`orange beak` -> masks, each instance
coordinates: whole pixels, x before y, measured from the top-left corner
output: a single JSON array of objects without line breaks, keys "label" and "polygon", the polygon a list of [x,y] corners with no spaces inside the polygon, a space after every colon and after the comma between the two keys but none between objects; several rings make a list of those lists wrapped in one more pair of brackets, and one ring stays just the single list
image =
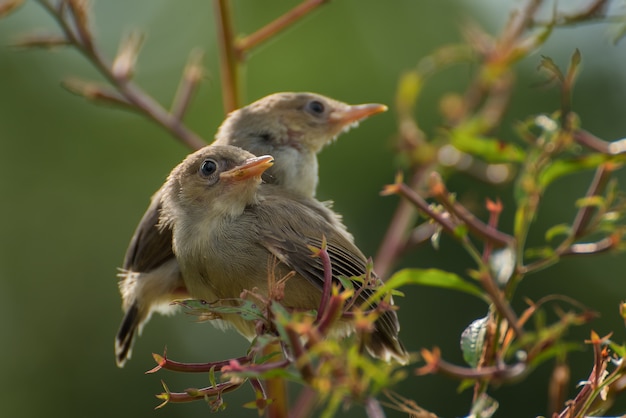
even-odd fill
[{"label": "orange beak", "polygon": [[220,179],[235,181],[245,180],[254,177],[259,177],[270,167],[274,164],[274,158],[270,155],[263,155],[265,156],[256,157],[248,159],[242,164],[230,170],[224,172],[220,174]]},{"label": "orange beak", "polygon": [[348,106],[347,108],[339,110],[334,110],[329,116],[330,121],[337,123],[341,126],[346,126],[360,121],[370,116],[387,111],[388,109],[387,105],[373,103],[371,104],[365,104]]}]

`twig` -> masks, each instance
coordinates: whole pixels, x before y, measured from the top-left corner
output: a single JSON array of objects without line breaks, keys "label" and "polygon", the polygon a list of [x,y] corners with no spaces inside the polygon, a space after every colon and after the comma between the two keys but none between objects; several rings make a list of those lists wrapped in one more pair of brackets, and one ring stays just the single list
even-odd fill
[{"label": "twig", "polygon": [[536,20],[529,22],[534,26],[563,26],[581,23],[593,23],[595,19],[603,19],[608,17],[605,13],[605,9],[608,5],[608,0],[592,0],[589,5],[580,12],[569,14],[558,14],[553,16],[552,20],[548,22]]},{"label": "twig", "polygon": [[[603,192],[612,174],[613,170],[606,164],[602,164],[597,168],[593,179],[589,187],[585,196],[587,198],[599,195]],[[573,222],[571,235],[575,239],[580,237],[585,234],[589,223],[596,208],[586,205],[579,209]]]},{"label": "twig", "polygon": [[229,0],[214,0],[214,5],[218,28],[218,41],[220,56],[220,70],[222,82],[224,112],[228,113],[240,107],[241,99],[240,67],[245,59],[245,53],[271,38],[298,21],[329,0],[306,0],[276,19],[250,35],[238,40],[236,38],[232,12]]},{"label": "twig", "polygon": [[193,96],[197,89],[198,84],[199,84],[204,76],[204,70],[202,66],[202,60],[204,56],[204,52],[198,49],[191,52],[173,101],[170,112],[176,119],[182,120],[187,110]]},{"label": "twig", "polygon": [[430,190],[433,197],[446,208],[449,212],[457,217],[467,226],[469,230],[482,239],[494,245],[502,247],[502,246],[515,247],[515,238],[484,223],[477,218],[467,209],[457,202],[452,202],[449,198],[449,193],[439,174],[434,171],[430,177]]},{"label": "twig", "polygon": [[416,370],[416,374],[421,375],[440,373],[460,380],[469,379],[487,379],[493,382],[503,382],[518,379],[529,371],[528,367],[525,363],[521,362],[511,365],[486,366],[479,369],[459,366],[452,364],[442,359],[440,350],[435,347],[432,351],[424,349],[421,350],[422,357],[427,364]]},{"label": "twig", "polygon": [[513,13],[510,19],[506,25],[505,29],[500,38],[500,47],[506,50],[512,50],[516,42],[529,27],[537,10],[543,1],[544,0],[528,0],[524,6],[516,13]]},{"label": "twig", "polygon": [[495,285],[493,277],[486,272],[483,272],[480,277],[480,281],[483,288],[489,294],[489,298],[494,305],[499,314],[505,319],[518,337],[523,336],[523,330],[518,319],[509,302],[506,298],[501,290]]},{"label": "twig", "polygon": [[[202,138],[186,127],[180,120],[171,114],[137,85],[126,77],[117,77],[112,70],[112,62],[104,56],[92,40],[87,24],[86,10],[81,14],[74,8],[73,3],[62,2],[60,7],[55,7],[49,0],[38,0],[44,9],[54,18],[69,42],[84,56],[91,62],[94,66],[117,90],[127,101],[133,105],[133,109],[143,114],[164,128],[180,141],[188,147],[195,150],[204,147],[206,143]],[[66,16],[66,8],[71,9],[76,29],[74,29]]]},{"label": "twig", "polygon": [[[288,414],[288,402],[287,385],[284,378],[280,376],[275,376],[265,379],[267,393],[266,395],[271,401],[267,407],[267,418],[287,418]],[[282,352],[280,342],[273,342],[266,345],[263,349],[263,355],[267,356],[278,353],[280,357]]]},{"label": "twig", "polygon": [[236,57],[234,42],[234,30],[231,6],[229,0],[214,0],[214,8],[216,16],[218,29],[218,42],[220,57],[220,69],[224,111],[228,113],[240,107],[240,92],[239,69],[239,64]]},{"label": "twig", "polygon": [[153,353],[153,357],[157,364],[154,368],[146,372],[146,374],[154,373],[162,369],[178,372],[193,373],[207,373],[213,371],[221,371],[222,368],[229,365],[232,361],[236,361],[241,364],[250,363],[251,359],[246,356],[222,361],[206,363],[182,363],[168,359],[165,352],[162,356],[155,353]]},{"label": "twig", "polygon": [[365,410],[368,418],[385,418],[385,414],[381,406],[379,401],[372,397],[368,397],[365,401]]},{"label": "twig", "polygon": [[244,58],[245,52],[256,47],[260,44],[275,36],[280,32],[292,25],[323,4],[331,0],[304,0],[303,2],[276,19],[250,35],[240,39],[235,44],[235,50],[240,61]]},{"label": "twig", "polygon": [[624,138],[609,142],[601,139],[587,131],[581,129],[573,132],[573,139],[578,143],[586,147],[598,152],[609,155],[618,155],[626,153],[626,138]]},{"label": "twig", "polygon": [[229,382],[219,383],[214,386],[207,387],[199,389],[187,389],[184,393],[170,392],[164,382],[162,381],[163,386],[167,391],[156,396],[157,398],[165,401],[157,407],[157,409],[162,407],[168,403],[181,403],[192,402],[214,396],[221,396],[221,394],[234,390],[240,387],[242,383],[236,382],[238,383]]},{"label": "twig", "polygon": [[304,418],[310,416],[313,409],[318,398],[317,393],[313,388],[309,386],[303,387],[297,400],[292,407],[291,410],[290,418]]},{"label": "twig", "polygon": [[[389,274],[401,253],[403,251],[407,249],[407,241],[406,232],[411,225],[416,215],[414,205],[409,201],[403,198],[398,204],[395,212],[392,217],[391,222],[380,245],[376,255],[374,264],[378,275],[384,280]],[[415,190],[423,180],[427,167],[418,167],[413,173],[411,178],[407,187],[412,190]]]}]

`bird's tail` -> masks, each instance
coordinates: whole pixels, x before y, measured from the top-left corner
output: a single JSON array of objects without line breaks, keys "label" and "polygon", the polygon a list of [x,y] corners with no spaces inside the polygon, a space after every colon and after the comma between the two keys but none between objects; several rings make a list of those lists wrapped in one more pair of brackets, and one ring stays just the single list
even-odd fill
[{"label": "bird's tail", "polygon": [[133,342],[139,330],[142,320],[139,308],[137,301],[134,301],[125,314],[115,339],[115,348],[116,362],[118,367],[123,367],[125,363],[131,356]]},{"label": "bird's tail", "polygon": [[409,354],[400,340],[398,336],[399,326],[397,315],[394,311],[385,311],[376,321],[374,325],[375,329],[365,342],[365,346],[369,353],[375,357],[382,359],[388,362],[394,359],[399,363],[403,365],[407,364],[409,360]]}]

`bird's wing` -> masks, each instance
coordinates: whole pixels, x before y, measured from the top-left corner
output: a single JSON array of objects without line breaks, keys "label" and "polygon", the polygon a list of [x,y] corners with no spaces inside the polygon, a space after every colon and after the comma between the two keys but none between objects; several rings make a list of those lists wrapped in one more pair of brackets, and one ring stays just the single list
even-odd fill
[{"label": "bird's wing", "polygon": [[[326,221],[323,215],[301,206],[293,206],[285,207],[283,212],[281,205],[272,205],[272,211],[260,224],[265,226],[260,232],[261,240],[266,249],[288,266],[317,287],[322,289],[324,284],[324,270],[321,258],[313,256],[310,247],[321,248],[323,237],[328,241],[326,249],[332,265],[332,278],[338,282],[337,278],[341,276],[349,278],[364,275],[366,271],[367,260],[361,252],[346,236]],[[393,339],[397,334],[399,328],[395,311],[385,311],[377,321],[377,327],[380,332]],[[372,289],[366,288],[361,290],[357,301],[359,305],[365,301],[374,293]],[[290,221],[299,217],[308,221],[299,223],[300,229],[306,224],[306,230],[296,231]],[[352,281],[355,290],[362,288],[362,282]]]},{"label": "bird's wing", "polygon": [[172,248],[172,230],[168,227],[161,228],[158,226],[161,207],[160,190],[153,197],[151,203],[139,223],[129,244],[124,260],[122,269],[127,271],[148,272],[160,266],[174,256]]}]

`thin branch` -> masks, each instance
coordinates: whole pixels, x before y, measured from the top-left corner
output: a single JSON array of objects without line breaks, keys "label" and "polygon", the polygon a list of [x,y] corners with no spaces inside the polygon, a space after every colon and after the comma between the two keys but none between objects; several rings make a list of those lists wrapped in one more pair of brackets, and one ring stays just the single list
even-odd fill
[{"label": "thin branch", "polygon": [[449,193],[439,174],[433,171],[430,178],[432,196],[448,210],[452,214],[458,218],[468,227],[469,231],[473,233],[482,239],[494,245],[502,247],[502,246],[515,247],[515,238],[484,223],[477,218],[468,210],[456,201],[452,202],[449,198]]},{"label": "thin branch", "polygon": [[606,9],[609,5],[609,0],[594,0],[585,8],[578,12],[570,14],[557,14],[548,22],[544,21],[534,20],[531,22],[532,26],[564,26],[582,23],[593,23],[598,20],[602,19],[603,20],[610,17],[606,15]]},{"label": "thin branch", "polygon": [[250,35],[238,40],[235,45],[235,50],[239,59],[242,60],[246,52],[256,47],[260,44],[270,39],[275,36],[280,32],[288,28],[320,6],[331,0],[304,0],[303,2],[276,19]]},{"label": "thin branch", "polygon": [[626,153],[626,138],[619,139],[614,141],[606,141],[601,139],[587,131],[581,129],[573,132],[573,139],[578,143],[588,148],[601,153],[609,155],[618,155]]},{"label": "thin branch", "polygon": [[528,0],[524,6],[518,11],[513,13],[506,25],[505,29],[500,38],[500,46],[506,50],[512,50],[517,40],[521,38],[522,35],[530,25],[537,10],[543,2],[543,0]]},{"label": "thin branch", "polygon": [[251,362],[250,358],[246,356],[222,361],[206,363],[182,363],[168,359],[165,352],[162,356],[155,353],[153,353],[153,357],[157,364],[154,368],[146,372],[146,374],[154,373],[162,369],[178,372],[193,373],[207,373],[213,371],[221,371],[223,367],[230,365],[231,361],[236,361],[241,364],[246,364]]},{"label": "thin branch", "polygon": [[[180,120],[176,118],[165,109],[148,94],[137,85],[125,77],[116,77],[112,70],[112,62],[104,56],[92,40],[87,26],[86,15],[80,13],[74,9],[71,3],[67,6],[56,8],[49,0],[38,0],[42,7],[55,19],[69,42],[84,56],[91,62],[94,66],[138,112],[143,114],[164,128],[185,145],[194,150],[201,148],[207,144],[203,139],[184,125]],[[65,7],[73,11],[75,30],[66,16]],[[66,4],[62,1],[61,5]]]},{"label": "thin branch", "polygon": [[447,213],[441,213],[433,210],[425,199],[421,197],[418,193],[403,182],[397,182],[397,183],[386,187],[381,194],[397,194],[404,198],[417,209],[436,222],[447,232],[453,236],[456,236],[455,231],[457,225],[449,217]]},{"label": "thin branch", "polygon": [[[267,393],[266,395],[271,401],[267,407],[267,418],[288,418],[288,400],[287,385],[285,379],[280,376],[273,376],[265,380]],[[282,359],[280,342],[273,342],[263,347],[263,355],[267,356],[278,353]]]},{"label": "thin branch", "polygon": [[240,107],[239,63],[236,56],[234,42],[234,27],[230,2],[229,0],[214,0],[214,8],[216,16],[218,29],[218,42],[220,57],[220,71],[222,82],[222,88],[224,111],[228,113]]},{"label": "thin branch", "polygon": [[483,288],[489,294],[489,298],[494,305],[499,314],[505,319],[518,337],[521,337],[524,333],[519,321],[509,302],[506,298],[503,293],[494,282],[493,277],[486,272],[481,274],[480,281]]},{"label": "thin branch", "polygon": [[[411,202],[406,199],[402,199],[398,204],[396,210],[391,219],[391,222],[385,233],[376,255],[374,264],[378,275],[384,280],[388,276],[399,257],[402,250],[407,248],[407,231],[411,226],[416,214],[414,206]],[[423,181],[427,167],[418,167],[413,173],[411,178],[407,187],[412,190],[416,190]]]},{"label": "thin branch", "polygon": [[365,410],[368,418],[385,418],[385,414],[381,406],[380,402],[376,399],[372,397],[368,397],[365,401]]},{"label": "thin branch", "polygon": [[470,379],[487,379],[493,382],[504,382],[518,379],[529,371],[528,367],[525,363],[521,362],[511,365],[486,366],[479,369],[454,365],[442,359],[440,350],[436,347],[432,351],[424,349],[421,350],[422,357],[427,364],[416,370],[416,374],[421,375],[440,373],[453,378],[461,380]]},{"label": "thin branch", "polygon": [[573,244],[566,249],[566,250],[562,252],[561,256],[580,255],[594,255],[606,252],[614,249],[621,240],[616,236],[613,235],[602,239],[596,242],[590,243],[581,243]]},{"label": "thin branch", "polygon": [[291,410],[290,418],[304,418],[310,416],[313,409],[318,398],[317,392],[310,386],[306,386],[302,388],[297,400],[292,407]]},{"label": "thin branch", "polygon": [[191,52],[178,88],[173,101],[170,112],[176,119],[183,120],[184,116],[193,97],[204,75],[204,69],[202,66],[202,60],[204,56],[204,52],[198,49]]},{"label": "thin branch", "polygon": [[184,392],[180,393],[173,392],[169,392],[163,381],[162,383],[167,391],[155,396],[164,401],[161,405],[157,406],[158,409],[169,403],[182,403],[191,402],[204,399],[208,397],[219,396],[224,393],[232,391],[240,387],[243,384],[238,382],[237,383],[229,382],[219,383],[214,386],[207,387],[199,389],[188,389]]},{"label": "thin branch", "polygon": [[[597,168],[593,179],[589,187],[585,196],[588,198],[602,194],[612,174],[613,170],[606,164],[602,164]],[[590,205],[585,205],[578,210],[572,226],[572,237],[576,239],[584,235],[594,212],[596,209]]]}]

